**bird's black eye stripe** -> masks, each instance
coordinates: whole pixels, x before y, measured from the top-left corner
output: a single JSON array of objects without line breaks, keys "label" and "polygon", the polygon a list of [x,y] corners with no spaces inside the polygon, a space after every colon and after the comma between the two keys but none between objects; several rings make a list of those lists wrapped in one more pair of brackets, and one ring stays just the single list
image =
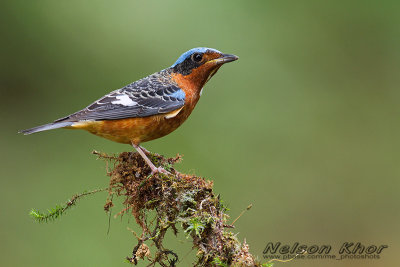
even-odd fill
[{"label": "bird's black eye stripe", "polygon": [[192,56],[192,60],[197,63],[201,61],[203,58],[203,57],[202,53],[194,53]]}]

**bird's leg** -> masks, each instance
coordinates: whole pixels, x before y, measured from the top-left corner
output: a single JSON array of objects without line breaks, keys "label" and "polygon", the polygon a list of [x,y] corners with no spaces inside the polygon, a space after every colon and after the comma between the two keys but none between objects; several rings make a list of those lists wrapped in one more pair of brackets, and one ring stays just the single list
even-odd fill
[{"label": "bird's leg", "polygon": [[142,146],[139,147],[143,150],[141,151],[145,152],[147,154],[151,154],[151,152]]},{"label": "bird's leg", "polygon": [[151,173],[152,175],[156,173],[170,174],[169,172],[164,169],[165,168],[159,167],[157,168],[146,155],[142,148],[140,146],[133,143],[132,144],[132,145],[145,161],[147,164],[151,169]]},{"label": "bird's leg", "polygon": [[157,156],[161,156],[159,154],[151,152],[142,146],[140,146],[140,147],[144,153],[146,153],[148,155],[152,155],[152,154]]}]

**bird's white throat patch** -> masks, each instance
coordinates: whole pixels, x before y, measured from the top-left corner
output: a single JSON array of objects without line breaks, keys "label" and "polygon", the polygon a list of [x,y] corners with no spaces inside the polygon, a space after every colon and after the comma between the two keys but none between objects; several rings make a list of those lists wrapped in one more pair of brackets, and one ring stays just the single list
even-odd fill
[{"label": "bird's white throat patch", "polygon": [[165,117],[167,119],[173,118],[178,115],[178,114],[183,108],[184,107],[180,108],[167,114]]}]

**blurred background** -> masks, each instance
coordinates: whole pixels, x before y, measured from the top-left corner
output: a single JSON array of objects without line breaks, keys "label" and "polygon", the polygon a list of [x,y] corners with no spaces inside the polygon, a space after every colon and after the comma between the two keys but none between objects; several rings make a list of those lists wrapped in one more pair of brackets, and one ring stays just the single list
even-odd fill
[{"label": "blurred background", "polygon": [[[132,149],[128,146],[111,142],[82,131],[58,130],[27,136],[17,134],[18,130],[43,124],[81,109],[106,93],[171,65],[180,54],[193,47],[206,46],[239,56],[241,60],[224,66],[205,88],[200,102],[186,123],[167,137],[144,144],[147,149],[169,156],[184,154],[184,161],[177,168],[183,172],[194,173],[214,180],[216,189],[230,209],[232,220],[252,202],[253,208],[236,222],[237,237],[248,242],[252,253],[261,259],[267,242],[331,245],[336,252],[343,242],[361,242],[365,245],[389,245],[378,260],[296,260],[289,263],[276,263],[275,266],[394,266],[399,262],[400,236],[399,192],[400,158],[399,90],[400,78],[400,4],[396,1],[251,1],[109,1],[99,0],[77,1],[37,1],[8,0],[0,2],[0,98],[1,146],[0,213],[0,254],[2,266],[127,266],[124,260],[137,242],[127,228],[138,229],[132,218],[112,219],[108,235],[108,218],[103,208],[107,195],[102,193],[86,198],[59,220],[46,224],[35,223],[28,215],[31,208],[45,210],[65,201],[76,193],[107,186],[105,163],[90,154],[93,149],[113,154]],[[180,253],[181,266],[190,266],[195,257],[189,241],[182,234],[178,238],[170,237],[166,246]]]}]

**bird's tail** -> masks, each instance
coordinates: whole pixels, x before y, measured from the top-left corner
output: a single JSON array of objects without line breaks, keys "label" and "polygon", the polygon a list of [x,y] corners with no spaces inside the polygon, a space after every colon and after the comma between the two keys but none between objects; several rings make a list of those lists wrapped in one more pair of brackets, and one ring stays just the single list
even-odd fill
[{"label": "bird's tail", "polygon": [[19,131],[19,133],[24,133],[22,134],[27,135],[38,132],[49,130],[70,126],[75,122],[65,121],[63,122],[55,122],[43,125],[28,129]]}]

